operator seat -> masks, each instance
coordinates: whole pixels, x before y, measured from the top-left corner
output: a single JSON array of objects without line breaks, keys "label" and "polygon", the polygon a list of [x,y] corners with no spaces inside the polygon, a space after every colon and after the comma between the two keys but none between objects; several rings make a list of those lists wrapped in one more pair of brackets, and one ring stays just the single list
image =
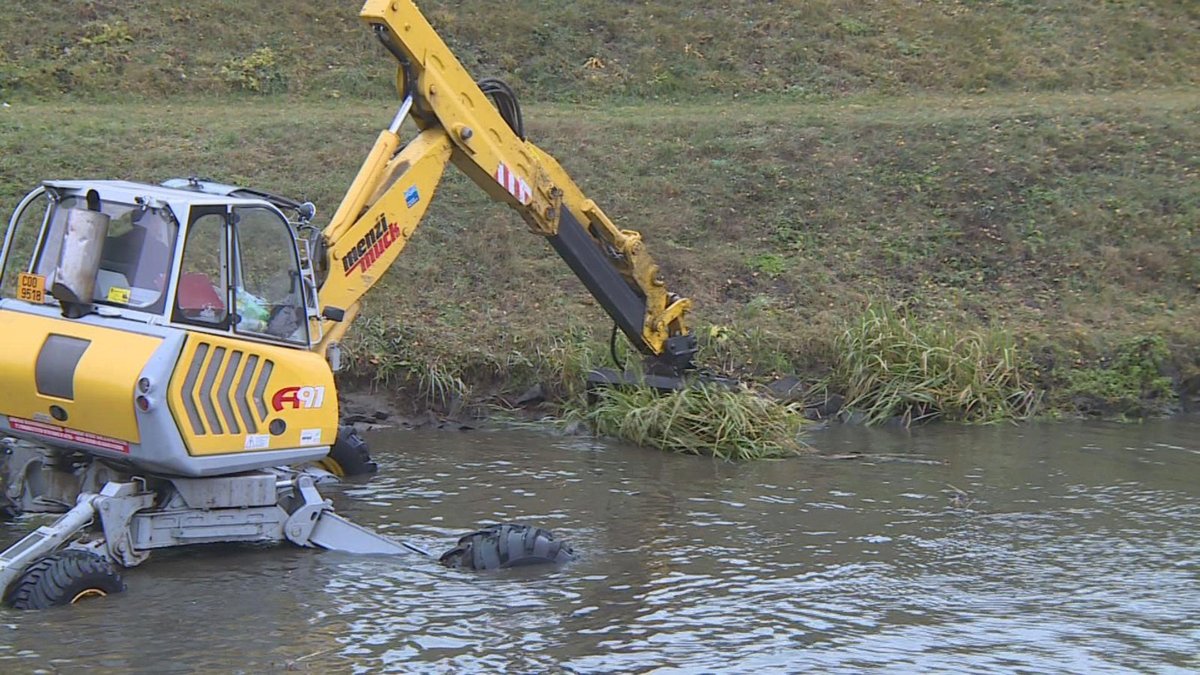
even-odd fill
[{"label": "operator seat", "polygon": [[106,238],[102,247],[100,268],[121,274],[129,281],[136,284],[134,279],[148,232],[146,228],[134,225],[127,231],[117,236]]},{"label": "operator seat", "polygon": [[185,272],[180,275],[177,294],[176,307],[178,315],[175,320],[182,319],[189,322],[216,325],[224,324],[226,317],[226,307],[218,289],[207,275],[197,272]]}]

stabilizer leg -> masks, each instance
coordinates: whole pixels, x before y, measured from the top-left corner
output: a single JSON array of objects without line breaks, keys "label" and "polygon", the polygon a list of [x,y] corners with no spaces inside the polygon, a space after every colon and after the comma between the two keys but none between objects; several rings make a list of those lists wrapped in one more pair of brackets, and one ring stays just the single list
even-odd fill
[{"label": "stabilizer leg", "polygon": [[412,552],[430,555],[425,551],[415,546],[395,541],[349,521],[333,512],[331,503],[321,497],[309,476],[300,476],[296,482],[296,493],[302,500],[302,504],[293,510],[284,526],[285,536],[295,544],[308,547],[313,546],[359,554],[400,554]]},{"label": "stabilizer leg", "polygon": [[360,554],[397,554],[413,552],[429,556],[428,552],[413,545],[393,540],[354,523],[330,511],[323,511],[318,519],[309,539],[311,544],[328,549]]},{"label": "stabilizer leg", "polygon": [[0,554],[0,589],[6,588],[34,561],[54,551],[92,522],[97,510],[93,501],[100,496],[93,493],[83,493],[79,497],[75,506],[60,517],[52,524],[40,527],[17,542]]}]

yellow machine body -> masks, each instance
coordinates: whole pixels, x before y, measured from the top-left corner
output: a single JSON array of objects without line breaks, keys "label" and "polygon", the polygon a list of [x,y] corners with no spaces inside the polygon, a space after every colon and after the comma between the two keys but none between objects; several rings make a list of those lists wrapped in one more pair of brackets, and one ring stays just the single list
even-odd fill
[{"label": "yellow machine body", "polygon": [[[0,312],[0,390],[0,413],[21,419],[50,424],[60,424],[76,430],[133,443],[141,441],[134,407],[135,388],[142,369],[162,342],[161,338],[127,333],[106,328],[12,311]],[[68,371],[71,382],[46,382],[55,378]],[[60,420],[50,414],[55,405],[65,419]],[[58,374],[47,372],[54,368],[60,369]]]},{"label": "yellow machine body", "polygon": [[217,475],[261,467],[321,459],[334,442],[338,429],[338,408],[332,373],[319,355],[309,351],[169,327],[150,329],[111,319],[104,326],[19,310],[0,309],[0,321],[7,329],[0,332],[0,431],[61,447],[96,454],[112,461],[174,475],[193,476]]},{"label": "yellow machine body", "polygon": [[332,374],[322,358],[315,353],[201,333],[189,333],[168,387],[168,401],[191,456],[209,456],[238,451],[254,452],[331,444],[338,429],[338,405]]}]

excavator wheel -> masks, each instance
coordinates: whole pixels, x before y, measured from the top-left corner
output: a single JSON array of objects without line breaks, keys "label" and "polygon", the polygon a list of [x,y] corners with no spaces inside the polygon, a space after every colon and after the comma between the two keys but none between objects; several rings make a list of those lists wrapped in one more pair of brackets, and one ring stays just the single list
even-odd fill
[{"label": "excavator wheel", "polygon": [[4,603],[15,609],[45,609],[56,606],[77,603],[87,599],[121,592],[126,589],[123,581],[110,561],[91,552],[73,549],[68,549],[50,554],[32,563],[9,588],[4,598]]},{"label": "excavator wheel", "polygon": [[353,426],[345,425],[339,428],[338,436],[328,456],[321,460],[318,464],[323,468],[340,477],[357,476],[375,474],[378,470],[377,464],[371,459],[367,443],[358,435]]},{"label": "excavator wheel", "polygon": [[575,558],[571,547],[555,539],[549,531],[531,526],[515,524],[499,524],[490,526],[460,538],[456,547],[443,554],[439,559],[442,564],[454,568],[476,570],[494,570],[532,565],[569,562]]}]

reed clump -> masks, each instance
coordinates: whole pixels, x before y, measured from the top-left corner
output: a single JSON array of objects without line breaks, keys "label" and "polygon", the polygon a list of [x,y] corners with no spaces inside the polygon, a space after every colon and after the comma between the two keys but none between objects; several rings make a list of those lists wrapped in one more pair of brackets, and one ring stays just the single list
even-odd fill
[{"label": "reed clump", "polygon": [[710,455],[727,460],[740,460],[787,457],[804,452],[806,447],[799,438],[805,419],[800,408],[761,396],[745,388],[735,389],[717,385],[698,384],[687,388],[665,394],[650,388],[612,388],[595,391],[591,404],[581,404],[568,411],[567,419],[586,422],[597,435],[617,437],[642,445],[685,454]]},{"label": "reed clump", "polygon": [[904,311],[877,305],[872,305],[836,340],[837,361],[830,377],[830,389],[846,392],[846,409],[863,414],[868,425],[897,419],[906,425],[940,418],[973,423],[986,423],[1027,418],[1033,414],[1040,399],[1039,393],[1021,376],[1025,363],[1009,333],[997,329],[960,332],[946,326],[932,327],[922,326]]}]

